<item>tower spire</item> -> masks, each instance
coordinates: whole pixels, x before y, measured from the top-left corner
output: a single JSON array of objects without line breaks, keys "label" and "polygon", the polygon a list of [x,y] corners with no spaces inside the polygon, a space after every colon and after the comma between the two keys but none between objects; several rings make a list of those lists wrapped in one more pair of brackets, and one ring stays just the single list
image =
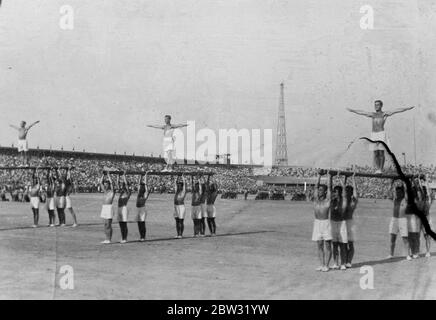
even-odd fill
[{"label": "tower spire", "polygon": [[285,119],[284,98],[284,85],[282,82],[280,85],[280,94],[278,114],[277,133],[276,145],[275,164],[279,166],[284,166],[288,165],[287,145],[286,136],[286,123]]}]

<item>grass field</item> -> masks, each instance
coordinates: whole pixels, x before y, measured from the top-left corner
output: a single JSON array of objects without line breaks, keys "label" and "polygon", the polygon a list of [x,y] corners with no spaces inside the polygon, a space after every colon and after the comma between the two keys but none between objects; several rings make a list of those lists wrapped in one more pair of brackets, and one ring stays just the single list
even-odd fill
[{"label": "grass field", "polygon": [[[41,208],[40,228],[31,228],[32,215],[29,204],[0,202],[0,299],[436,299],[436,256],[409,261],[399,258],[386,260],[389,236],[387,232],[391,211],[390,201],[361,200],[357,213],[358,237],[353,268],[343,271],[332,271],[325,273],[314,271],[318,264],[315,245],[311,240],[313,211],[310,203],[285,201],[217,200],[217,237],[192,238],[192,219],[185,219],[185,239],[174,240],[175,228],[172,216],[172,195],[151,195],[148,203],[147,242],[137,242],[138,234],[136,223],[129,223],[129,244],[119,244],[120,234],[118,224],[114,223],[114,244],[101,246],[100,241],[104,239],[102,223],[99,217],[101,195],[74,195],[73,199],[80,225],[76,228],[47,228],[48,217],[45,208]],[[74,273],[74,290],[64,290],[59,285],[62,275],[59,270],[65,265],[72,266]],[[361,266],[372,266],[374,273],[374,289],[361,289]],[[399,240],[397,254],[402,254],[403,247]],[[71,217],[67,214],[67,223],[71,224]]]}]

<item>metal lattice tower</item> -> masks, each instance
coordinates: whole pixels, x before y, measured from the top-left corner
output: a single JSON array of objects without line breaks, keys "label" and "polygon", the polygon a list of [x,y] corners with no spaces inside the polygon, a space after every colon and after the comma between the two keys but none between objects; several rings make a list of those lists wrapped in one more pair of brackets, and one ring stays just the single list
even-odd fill
[{"label": "metal lattice tower", "polygon": [[288,165],[287,145],[286,134],[285,110],[284,107],[284,85],[282,82],[280,85],[280,95],[278,115],[277,132],[276,147],[275,160],[275,164],[279,166],[284,166]]}]

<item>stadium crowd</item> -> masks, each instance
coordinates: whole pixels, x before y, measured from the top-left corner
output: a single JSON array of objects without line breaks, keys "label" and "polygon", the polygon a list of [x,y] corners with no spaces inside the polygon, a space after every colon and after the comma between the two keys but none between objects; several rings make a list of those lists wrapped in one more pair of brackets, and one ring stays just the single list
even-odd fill
[{"label": "stadium crowd", "polygon": [[[161,162],[148,163],[141,160],[133,160],[101,159],[89,159],[80,157],[38,156],[32,156],[30,160],[29,166],[75,167],[72,171],[72,176],[74,183],[74,192],[89,193],[100,192],[99,179],[104,169],[129,170],[141,171],[154,170],[159,171],[164,167]],[[218,184],[222,193],[230,192],[240,194],[254,194],[261,190],[271,192],[285,192],[291,199],[304,193],[309,200],[313,191],[313,186],[307,185],[306,191],[302,185],[282,187],[271,185],[258,185],[253,177],[256,173],[254,167],[244,166],[206,165],[178,165],[176,170],[188,172],[193,171],[215,172],[214,178]],[[0,170],[0,200],[7,200],[8,193],[11,199],[17,201],[26,201],[27,190],[31,177],[31,170],[20,170],[12,171]],[[390,181],[385,179],[356,177],[360,198],[389,198]],[[282,167],[273,168],[266,173],[270,176],[287,176],[299,178],[312,178],[317,176],[319,169],[310,167]],[[173,182],[170,177],[152,177],[153,192],[173,192]],[[408,165],[402,169],[407,173],[423,173],[430,177],[435,175],[436,168],[432,166],[416,166]],[[8,155],[0,155],[0,166],[8,167],[21,165],[18,156]],[[354,170],[361,172],[374,173],[374,169],[368,166],[364,167],[355,166]],[[136,188],[138,177],[129,176],[127,180]],[[348,169],[352,171],[353,167]]]}]

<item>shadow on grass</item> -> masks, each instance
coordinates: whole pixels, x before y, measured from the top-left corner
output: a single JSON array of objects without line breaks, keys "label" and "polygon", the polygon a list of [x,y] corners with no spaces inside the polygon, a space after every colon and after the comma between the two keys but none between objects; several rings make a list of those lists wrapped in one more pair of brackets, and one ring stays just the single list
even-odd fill
[{"label": "shadow on grass", "polygon": [[[208,236],[201,237],[185,236],[182,238],[177,238],[173,237],[167,238],[161,238],[149,239],[142,242],[138,240],[132,240],[125,243],[123,245],[134,243],[145,243],[150,242],[171,241],[180,241],[194,239],[199,239],[197,240],[212,238],[220,237],[235,236],[244,235],[257,234],[275,232],[273,231],[266,230],[262,230],[260,231],[252,231],[244,232],[232,233],[218,234],[214,236],[206,235]],[[111,242],[110,245],[117,244],[121,244],[118,242]]]},{"label": "shadow on grass", "polygon": [[[356,263],[352,265],[351,269],[363,267],[361,266],[371,266],[384,264],[400,262],[401,261],[406,261],[406,257],[404,256],[399,256],[397,257],[380,259],[378,260],[374,260]],[[420,254],[419,257],[422,258],[426,259],[427,258],[423,255],[425,254]],[[431,252],[431,257],[435,256],[436,252]],[[416,259],[414,259],[411,261],[407,261],[411,263]]]}]

